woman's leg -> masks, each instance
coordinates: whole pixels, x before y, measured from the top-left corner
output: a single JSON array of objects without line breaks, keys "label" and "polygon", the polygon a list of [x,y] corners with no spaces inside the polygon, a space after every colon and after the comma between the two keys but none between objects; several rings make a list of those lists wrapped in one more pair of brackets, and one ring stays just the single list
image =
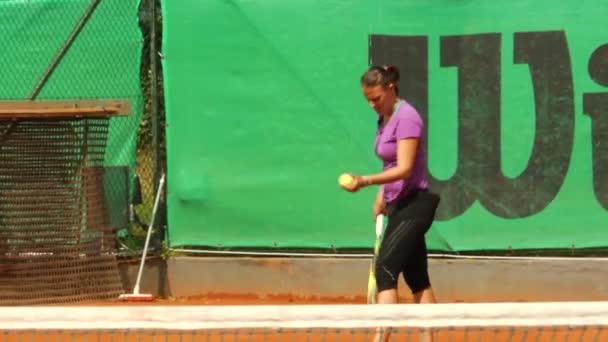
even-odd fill
[{"label": "woman's leg", "polygon": [[[439,196],[428,192],[421,192],[410,203],[389,216],[389,220],[376,263],[376,273],[377,287],[379,292],[377,303],[382,304],[394,304],[398,303],[397,282],[399,274],[403,272],[404,277],[413,293],[420,293],[420,300],[434,300],[427,269],[428,269],[426,244],[424,236],[429,229],[434,219],[435,211],[439,202]],[[379,331],[376,335],[374,342],[385,342],[390,338],[390,331]],[[424,342],[432,342],[431,335]]]},{"label": "woman's leg", "polygon": [[394,304],[398,303],[398,291],[395,287],[395,289],[392,289],[384,290],[378,293],[377,298],[377,303],[380,304]]},{"label": "woman's leg", "polygon": [[414,244],[418,242],[418,238],[411,238],[416,236],[416,220],[412,218],[400,218],[390,217],[379,251],[375,266],[376,280],[378,292],[378,304],[396,303],[397,299],[397,288],[398,278],[404,267],[405,262],[414,249]]},{"label": "woman's leg", "polygon": [[434,297],[428,272],[428,253],[426,247],[426,243],[424,235],[415,246],[415,247],[404,266],[403,273],[403,278],[413,294],[414,300],[417,303],[425,303],[434,302]]},{"label": "woman's leg", "polygon": [[413,294],[415,302],[417,303],[424,304],[430,304],[435,303],[437,302],[432,287],[429,287],[425,289]]},{"label": "woman's leg", "polygon": [[[423,303],[427,304],[436,302],[433,290],[429,279],[428,270],[428,255],[425,241],[423,237],[413,252],[405,266],[403,273],[404,280],[408,285],[412,292],[415,303]],[[426,330],[421,333],[421,341],[426,342],[433,342],[434,333],[430,330]]]},{"label": "woman's leg", "polygon": [[[389,219],[385,236],[382,242],[379,255],[376,264],[376,273],[378,293],[377,304],[394,304],[398,303],[398,297],[397,284],[399,275],[404,269],[409,270],[406,266],[411,258],[415,256],[415,262],[420,264],[421,250],[426,251],[424,243],[424,234],[427,230],[426,225],[416,218],[397,218]],[[385,342],[389,340],[390,336],[390,329],[378,329],[374,339],[375,342]]]},{"label": "woman's leg", "polygon": [[[389,219],[381,245],[378,257],[375,265],[376,279],[378,292],[377,299],[377,304],[394,304],[398,303],[398,297],[397,284],[399,275],[403,267],[403,261],[407,259],[408,247],[403,245],[403,241],[408,240],[408,236],[412,233],[411,229],[414,223],[414,219],[400,219],[392,215]],[[378,328],[374,338],[374,342],[387,342],[390,337],[390,328]]]}]

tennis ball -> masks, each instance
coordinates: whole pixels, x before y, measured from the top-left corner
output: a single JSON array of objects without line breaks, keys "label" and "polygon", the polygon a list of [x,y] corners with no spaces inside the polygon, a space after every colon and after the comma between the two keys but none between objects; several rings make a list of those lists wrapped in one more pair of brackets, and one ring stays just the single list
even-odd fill
[{"label": "tennis ball", "polygon": [[342,174],[339,178],[339,184],[342,186],[347,186],[353,183],[354,179],[351,175],[347,174]]}]

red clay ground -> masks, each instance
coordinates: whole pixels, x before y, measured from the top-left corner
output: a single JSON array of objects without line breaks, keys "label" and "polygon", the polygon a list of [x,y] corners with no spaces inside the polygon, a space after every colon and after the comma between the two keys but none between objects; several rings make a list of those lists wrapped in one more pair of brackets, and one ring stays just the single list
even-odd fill
[{"label": "red clay ground", "polygon": [[[153,302],[125,302],[117,300],[115,301],[98,301],[82,303],[78,305],[98,305],[102,306],[113,305],[277,305],[300,304],[366,304],[366,296],[348,297],[305,297],[294,295],[285,294],[277,295],[269,295],[261,296],[253,294],[211,293],[206,295],[178,298],[155,298]],[[410,297],[401,297],[399,302],[408,303],[412,302]]]}]

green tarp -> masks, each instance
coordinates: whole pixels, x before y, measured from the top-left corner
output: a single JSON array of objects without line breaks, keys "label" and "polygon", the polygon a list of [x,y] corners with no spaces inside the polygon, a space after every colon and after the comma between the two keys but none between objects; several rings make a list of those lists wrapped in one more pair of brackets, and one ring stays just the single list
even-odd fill
[{"label": "green tarp", "polygon": [[169,240],[171,246],[322,248],[371,248],[374,232],[370,208],[376,189],[366,189],[354,195],[339,190],[336,179],[341,172],[373,173],[381,168],[372,150],[376,118],[361,94],[358,79],[370,63],[398,65],[402,69],[401,94],[418,108],[427,121],[430,183],[443,196],[437,220],[428,235],[429,249],[448,251],[608,247],[606,177],[604,122],[608,109],[606,27],[608,4],[603,0],[568,2],[515,0],[506,2],[436,0],[418,3],[403,1],[256,1],[184,0],[163,2],[163,60],[168,129]]}]

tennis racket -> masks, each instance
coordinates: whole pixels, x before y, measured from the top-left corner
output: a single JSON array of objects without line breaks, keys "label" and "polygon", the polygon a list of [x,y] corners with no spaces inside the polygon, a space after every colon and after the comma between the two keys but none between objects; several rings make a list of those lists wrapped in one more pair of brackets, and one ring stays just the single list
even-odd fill
[{"label": "tennis racket", "polygon": [[380,248],[382,232],[383,232],[384,215],[381,214],[376,217],[376,225],[375,232],[376,234],[374,251],[369,273],[368,281],[368,285],[367,302],[370,304],[375,304],[376,302],[377,289],[376,284],[376,278],[375,265],[376,261]]}]

